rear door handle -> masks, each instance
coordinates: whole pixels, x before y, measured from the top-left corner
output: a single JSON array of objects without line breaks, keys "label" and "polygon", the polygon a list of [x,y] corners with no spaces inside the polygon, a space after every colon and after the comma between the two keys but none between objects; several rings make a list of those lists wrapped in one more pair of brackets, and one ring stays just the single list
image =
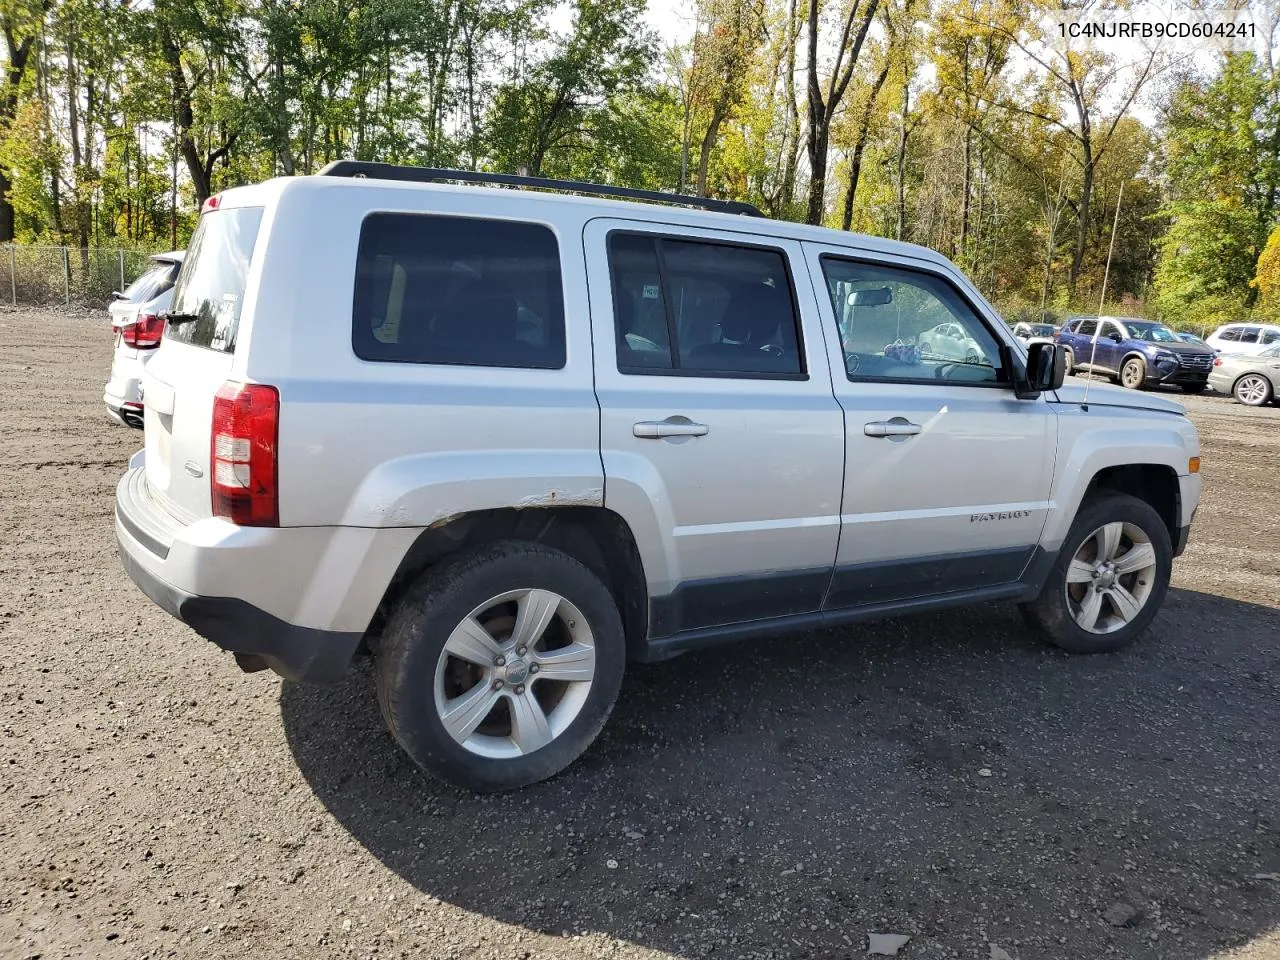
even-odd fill
[{"label": "rear door handle", "polygon": [[911,422],[901,417],[894,417],[887,421],[868,422],[864,426],[864,434],[870,437],[902,441],[908,437],[920,434],[922,430],[921,426]]},{"label": "rear door handle", "polygon": [[683,416],[673,416],[661,421],[644,421],[633,424],[633,435],[638,438],[657,439],[704,436],[710,431],[707,425],[694,422]]}]

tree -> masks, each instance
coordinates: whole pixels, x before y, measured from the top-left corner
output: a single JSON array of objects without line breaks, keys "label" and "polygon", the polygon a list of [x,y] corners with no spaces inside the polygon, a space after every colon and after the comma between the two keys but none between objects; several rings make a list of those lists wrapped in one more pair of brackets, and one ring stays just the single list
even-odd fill
[{"label": "tree", "polygon": [[821,224],[825,211],[825,191],[832,122],[850,85],[879,4],[879,0],[852,0],[838,19],[839,29],[834,58],[824,87],[819,74],[820,68],[818,55],[822,0],[809,0],[807,40],[808,58],[808,129],[806,148],[810,177],[806,221],[811,224]]},{"label": "tree", "polygon": [[[6,59],[0,89],[0,137],[7,136],[17,115],[19,105],[29,73],[34,47],[52,0],[7,0],[0,10],[0,31],[4,38]],[[11,241],[15,236],[14,210],[10,197],[12,186],[11,169],[0,163],[0,242]]]},{"label": "tree", "polygon": [[529,69],[527,76],[499,89],[489,120],[489,145],[494,161],[503,169],[525,168],[530,175],[541,175],[549,153],[577,138],[589,138],[594,116],[610,98],[635,89],[655,55],[652,40],[632,28],[642,9],[642,0],[577,0],[570,34],[556,39],[549,57]]},{"label": "tree", "polygon": [[1234,316],[1253,305],[1260,288],[1251,284],[1259,258],[1275,225],[1280,184],[1280,89],[1267,64],[1249,54],[1229,55],[1218,75],[1208,81],[1185,77],[1174,90],[1165,122],[1166,165],[1170,191],[1162,212],[1170,219],[1169,229],[1159,241],[1161,254],[1156,276],[1157,304],[1166,315],[1193,313],[1210,319]]},{"label": "tree", "polygon": [[[1096,50],[1075,49],[1068,39],[1056,39],[1045,29],[1042,19],[1057,15],[1087,16],[1104,14],[1100,0],[1051,0],[1034,7],[1024,29],[1016,32],[997,22],[992,27],[1014,44],[1040,70],[1039,75],[1029,75],[1017,91],[991,101],[1003,110],[1024,114],[1066,134],[1072,140],[1081,178],[1074,204],[1077,221],[1077,234],[1070,267],[1068,286],[1073,295],[1086,253],[1095,175],[1114,131],[1147,83],[1159,72],[1161,65],[1158,46],[1131,63],[1118,63],[1114,57]],[[1038,83],[1042,90],[1038,101],[1027,107],[1025,91]],[[1103,105],[1117,100],[1115,110],[1107,118]]]}]

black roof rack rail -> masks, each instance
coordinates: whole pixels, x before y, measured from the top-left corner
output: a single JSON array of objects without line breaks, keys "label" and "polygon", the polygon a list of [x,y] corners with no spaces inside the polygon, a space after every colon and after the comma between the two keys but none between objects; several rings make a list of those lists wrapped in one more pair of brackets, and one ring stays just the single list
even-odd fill
[{"label": "black roof rack rail", "polygon": [[366,178],[426,183],[437,182],[456,182],[545,189],[695,207],[717,212],[758,217],[765,216],[760,209],[749,203],[559,179],[436,168],[430,168],[351,160],[336,160],[327,165],[317,174],[322,176]]}]

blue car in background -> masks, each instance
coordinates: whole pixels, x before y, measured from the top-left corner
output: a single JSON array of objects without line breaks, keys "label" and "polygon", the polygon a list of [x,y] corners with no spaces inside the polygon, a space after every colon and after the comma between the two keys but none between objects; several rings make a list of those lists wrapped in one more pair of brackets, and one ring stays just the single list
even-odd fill
[{"label": "blue car in background", "polygon": [[1184,342],[1178,335],[1163,325],[1152,321],[1120,317],[1087,317],[1070,320],[1058,335],[1057,342],[1065,348],[1067,370],[1106,375],[1126,388],[1137,389],[1163,384],[1176,385],[1188,392],[1195,393],[1205,390],[1215,354],[1210,346]]}]

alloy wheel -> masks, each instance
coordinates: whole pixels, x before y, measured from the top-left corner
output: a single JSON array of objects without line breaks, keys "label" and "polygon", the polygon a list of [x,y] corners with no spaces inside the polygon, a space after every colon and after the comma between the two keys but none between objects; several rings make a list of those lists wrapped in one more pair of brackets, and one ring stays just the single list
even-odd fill
[{"label": "alloy wheel", "polygon": [[1140,386],[1143,378],[1143,371],[1140,361],[1132,360],[1125,364],[1122,370],[1121,377],[1122,385],[1127,388],[1134,389]]},{"label": "alloy wheel", "polygon": [[1264,377],[1257,374],[1248,374],[1237,381],[1233,392],[1238,400],[1245,405],[1260,406],[1266,403],[1270,395],[1270,382]]},{"label": "alloy wheel", "polygon": [[1065,588],[1068,609],[1078,626],[1089,633],[1104,634],[1122,629],[1138,617],[1149,599],[1156,581],[1157,554],[1148,535],[1136,524],[1114,521],[1097,528],[1079,545],[1067,569]]},{"label": "alloy wheel", "polygon": [[576,719],[586,702],[596,670],[596,642],[586,618],[569,600],[549,590],[524,589],[506,592],[479,605],[453,629],[440,655],[434,677],[434,703],[441,723],[452,739],[474,755],[495,759],[508,759],[528,755],[552,742]]}]

